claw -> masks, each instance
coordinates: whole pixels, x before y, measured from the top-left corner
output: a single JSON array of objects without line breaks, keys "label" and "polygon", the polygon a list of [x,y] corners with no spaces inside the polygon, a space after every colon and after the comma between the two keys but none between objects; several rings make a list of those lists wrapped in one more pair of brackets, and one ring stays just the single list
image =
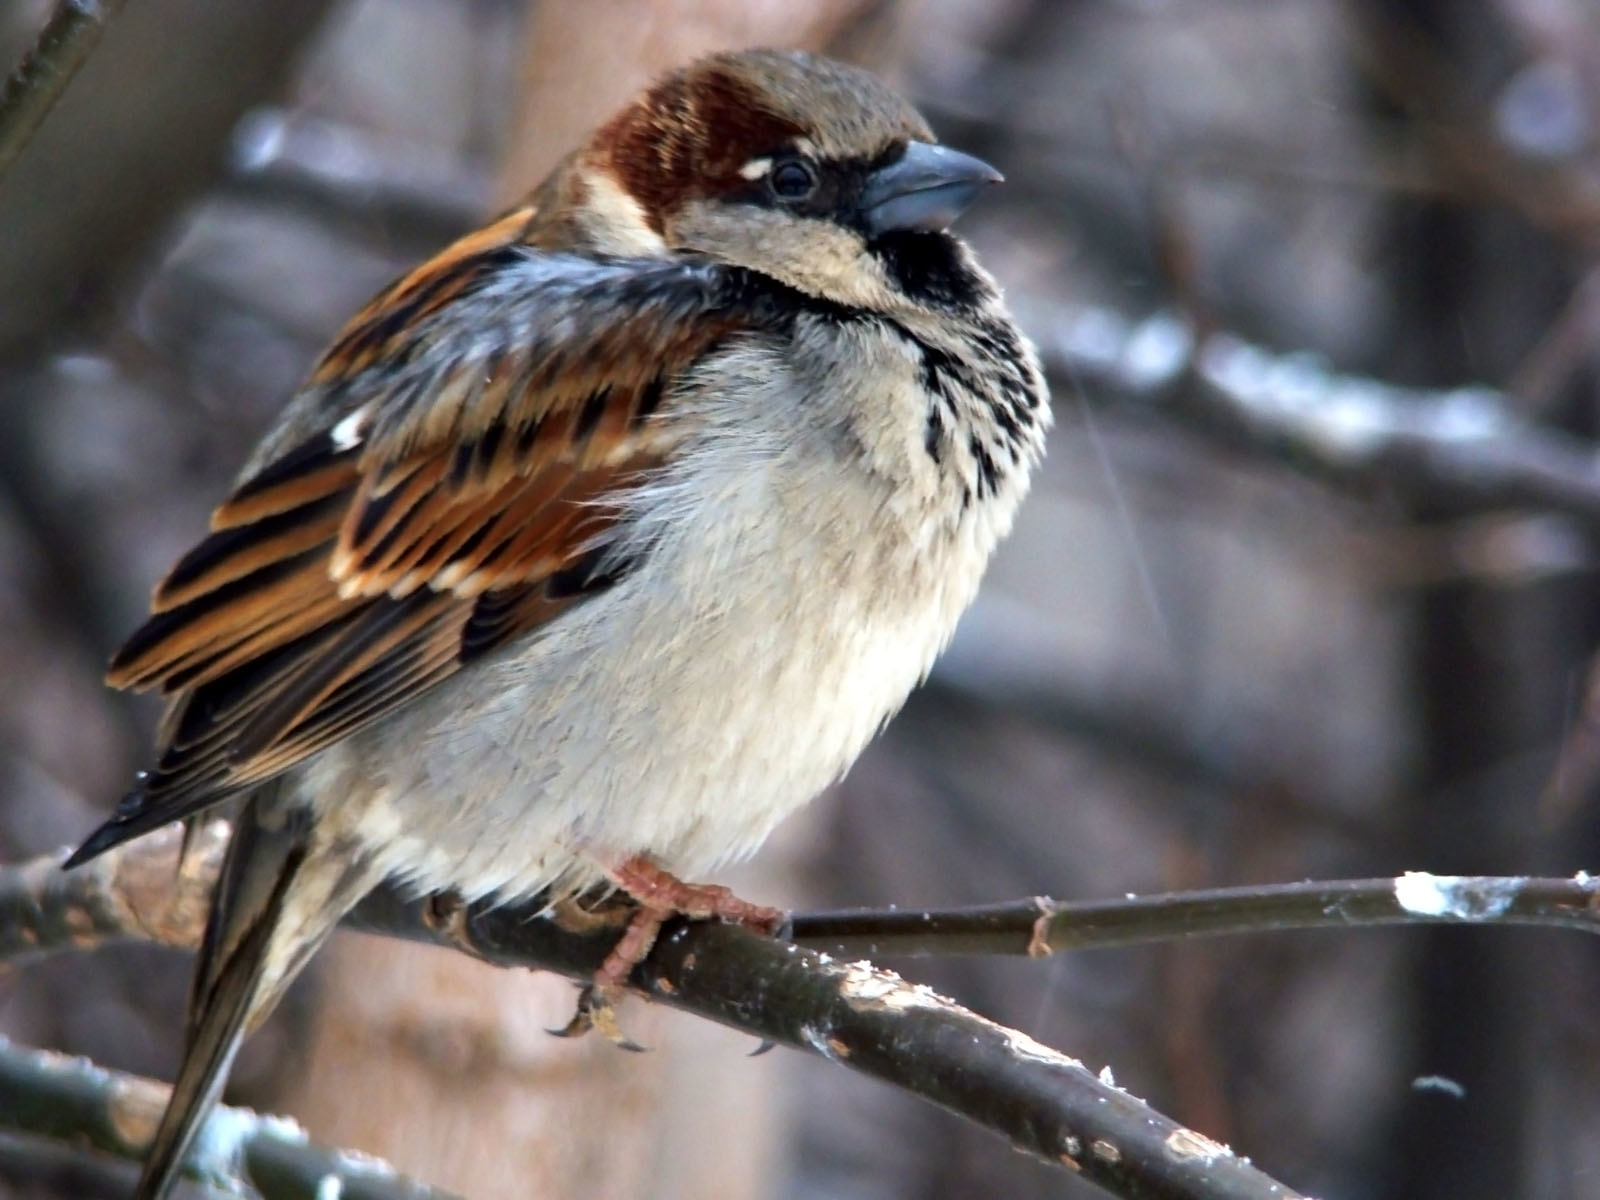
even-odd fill
[{"label": "claw", "polygon": [[593,1030],[618,1048],[632,1052],[644,1052],[647,1048],[629,1038],[623,1031],[617,1018],[612,989],[592,984],[582,986],[573,1016],[563,1028],[546,1030],[554,1036],[568,1038],[581,1036]]},{"label": "claw", "polygon": [[427,897],[422,912],[423,922],[430,931],[448,940],[460,950],[473,957],[483,959],[483,954],[473,941],[468,927],[469,905],[457,891],[449,890],[434,893]]},{"label": "claw", "polygon": [[580,1037],[587,1033],[595,1026],[587,999],[588,986],[580,994],[572,1016],[564,1026],[557,1028],[546,1028],[546,1032],[552,1036],[564,1039]]}]

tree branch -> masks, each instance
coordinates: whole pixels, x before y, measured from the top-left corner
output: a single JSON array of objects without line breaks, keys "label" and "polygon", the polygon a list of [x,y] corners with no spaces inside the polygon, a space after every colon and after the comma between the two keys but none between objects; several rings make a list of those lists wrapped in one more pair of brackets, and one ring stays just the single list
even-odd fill
[{"label": "tree branch", "polygon": [[[1157,1200],[1293,1200],[1297,1195],[1203,1135],[1183,1127],[1091,1072],[1080,1062],[863,961],[843,963],[823,954],[717,922],[671,922],[631,982],[654,999],[771,1041],[810,1052],[919,1096],[1005,1137],[1015,1149],[1077,1173],[1116,1196]],[[533,966],[588,980],[614,942],[619,923],[606,921],[604,933],[533,917],[526,907],[475,908],[452,913],[441,922],[431,901],[405,902],[391,893],[379,893],[355,915],[364,928],[466,948],[500,966]]]},{"label": "tree branch", "polygon": [[[799,946],[836,956],[1048,955],[1057,951],[1145,944],[1181,938],[1294,930],[1440,924],[1542,926],[1600,933],[1600,877],[1443,876],[1411,871],[1399,877],[1224,888],[1101,901],[1058,901],[1047,898],[938,910],[858,909],[795,915],[791,939]],[[191,949],[199,940],[209,893],[228,834],[225,821],[202,827],[188,858],[180,864],[177,827],[157,832],[71,872],[60,871],[61,854],[43,856],[25,864],[0,867],[0,964],[131,940]],[[623,905],[597,909],[586,929],[543,916],[538,901],[473,912],[467,922],[435,900],[431,907],[382,890],[361,905],[346,923],[365,931],[463,949],[501,965],[538,967],[580,977],[603,959],[628,911]],[[573,960],[551,966],[551,956]]]},{"label": "tree branch", "polygon": [[[717,923],[671,923],[630,982],[653,999],[767,1039],[805,1050],[918,1095],[1004,1136],[1014,1147],[1077,1173],[1117,1196],[1181,1200],[1282,1200],[1296,1195],[1225,1148],[1157,1113],[1068,1057],[889,973]],[[0,957],[43,953],[130,937],[190,945],[200,930],[193,894],[216,865],[225,832],[216,822],[182,868],[172,903],[164,906],[149,881],[178,866],[178,834],[170,829],[130,844],[91,864],[82,882],[58,871],[58,856],[0,870]],[[543,918],[537,905],[466,908],[439,897],[415,900],[381,891],[357,909],[355,927],[463,949],[498,965],[536,967],[586,981],[609,953],[629,909],[613,902],[585,915],[565,910]]]},{"label": "tree branch", "polygon": [[0,178],[1,180],[100,39],[105,27],[121,8],[124,0],[61,0],[39,37],[0,91]]},{"label": "tree branch", "polygon": [[1028,310],[1019,303],[1026,327],[1039,343],[1047,368],[1076,389],[1110,389],[1129,409],[1133,403],[1218,440],[1266,457],[1285,457],[1345,484],[1385,484],[1414,499],[1448,503],[1463,513],[1535,505],[1568,514],[1592,526],[1600,525],[1600,459],[1591,443],[1525,420],[1504,394],[1482,387],[1429,391],[1333,372],[1315,355],[1273,352],[1222,331],[1197,338],[1187,321],[1163,313],[1135,322],[1104,308]]},{"label": "tree branch", "polygon": [[[852,911],[798,916],[793,937],[810,951],[715,924],[672,924],[633,982],[654,998],[771,1040],[807,1049],[924,1097],[999,1132],[1019,1148],[1078,1170],[1117,1195],[1198,1198],[1284,1195],[1229,1155],[1091,1076],[1080,1064],[865,963],[837,964],[828,955],[1047,954],[1060,950],[1242,932],[1438,923],[1543,925],[1600,932],[1600,879],[1461,877],[1409,873],[1395,878],[1214,890],[1102,902],[1061,903],[1047,899],[942,911]],[[0,960],[18,960],[127,939],[190,947],[199,939],[208,891],[227,838],[226,824],[216,821],[200,831],[188,858],[180,863],[177,828],[143,838],[72,873],[61,872],[59,854],[0,869]],[[501,966],[537,967],[585,980],[603,960],[629,912],[625,903],[605,904],[581,921],[572,913],[544,918],[537,903],[469,910],[437,898],[416,900],[383,890],[361,906],[349,922],[357,928],[464,950]],[[1201,1170],[1189,1158],[1212,1155]]]},{"label": "tree branch", "polygon": [[[317,1200],[332,1195],[347,1200],[451,1200],[449,1194],[405,1178],[382,1160],[312,1145],[301,1128],[285,1118],[261,1115],[245,1109],[218,1107],[207,1120],[185,1167],[186,1177],[217,1186],[231,1195],[259,1194],[266,1200]],[[0,1036],[0,1130],[92,1149],[117,1159],[136,1161],[143,1156],[167,1099],[169,1087],[154,1081],[104,1070],[82,1059],[17,1046]]]},{"label": "tree branch", "polygon": [[1583,875],[1573,878],[1439,876],[1410,871],[1400,877],[1215,889],[1104,901],[1060,902],[1041,897],[1027,901],[936,911],[855,910],[799,916],[793,922],[795,941],[837,954],[929,956],[959,954],[1047,955],[1062,950],[1124,946],[1194,937],[1292,930],[1434,924],[1529,925],[1574,929],[1600,934],[1600,880]]},{"label": "tree branch", "polygon": [[491,208],[492,184],[482,165],[440,152],[427,144],[380,136],[361,128],[272,107],[260,107],[247,114],[234,131],[230,159],[230,185],[253,195],[311,207],[322,220],[339,222],[361,236],[392,238],[398,234],[427,246],[451,240],[475,226]]}]

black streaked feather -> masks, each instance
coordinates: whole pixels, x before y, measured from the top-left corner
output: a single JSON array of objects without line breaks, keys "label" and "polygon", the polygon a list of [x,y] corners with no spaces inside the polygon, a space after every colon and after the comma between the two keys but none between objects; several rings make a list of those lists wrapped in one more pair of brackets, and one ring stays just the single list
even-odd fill
[{"label": "black streaked feather", "polygon": [[489,424],[480,435],[476,444],[476,456],[477,466],[480,477],[487,474],[495,459],[507,427],[502,419],[496,419]]},{"label": "black streaked feather", "polygon": [[594,594],[607,589],[619,582],[635,569],[639,561],[638,557],[618,558],[613,547],[601,545],[590,549],[566,567],[551,574],[543,583],[546,597],[554,600]]},{"label": "black streaked feather", "polygon": [[[443,603],[439,594],[423,589],[397,601],[386,597],[370,603],[333,644],[323,649],[240,730],[230,749],[230,758],[238,763],[264,751],[300,722],[296,718],[331,681],[400,626],[430,606]],[[407,648],[409,642],[402,642],[390,655]]]},{"label": "black streaked feather", "polygon": [[[220,608],[238,601],[252,592],[279,582],[305,567],[325,551],[315,547],[265,566],[164,612],[154,614],[134,632],[113,657],[110,668],[113,672],[125,669],[129,664],[158,647],[164,641],[193,623]],[[174,677],[163,684],[166,690],[180,686],[195,674],[196,668],[185,671],[185,679]]]},{"label": "black streaked feather", "polygon": [[228,498],[231,503],[250,499],[279,486],[305,476],[353,455],[356,448],[339,449],[334,442],[330,431],[310,437],[275,459],[237,486]]},{"label": "black streaked feather", "polygon": [[348,491],[342,490],[301,505],[257,519],[249,524],[225,528],[212,533],[182,557],[163,580],[161,586],[163,592],[173,592],[191,584],[238,553],[254,549],[280,535],[328,516],[348,502]]},{"label": "black streaked feather", "polygon": [[537,441],[544,425],[544,419],[542,415],[529,421],[517,430],[516,452],[519,457],[526,457]]},{"label": "black streaked feather", "polygon": [[[365,545],[383,520],[392,510],[403,490],[402,484],[379,491],[372,491],[362,498],[360,510],[350,540],[357,545]],[[393,529],[387,531],[385,537],[392,537],[394,533]],[[404,516],[397,525],[404,523]]]},{"label": "black streaked feather", "polygon": [[636,425],[648,419],[658,409],[664,393],[664,383],[659,375],[649,381],[641,391],[633,413],[632,420]]},{"label": "black streaked feather", "polygon": [[591,436],[605,414],[611,394],[611,388],[607,386],[596,390],[585,401],[579,414],[575,428],[574,441],[584,442]]}]

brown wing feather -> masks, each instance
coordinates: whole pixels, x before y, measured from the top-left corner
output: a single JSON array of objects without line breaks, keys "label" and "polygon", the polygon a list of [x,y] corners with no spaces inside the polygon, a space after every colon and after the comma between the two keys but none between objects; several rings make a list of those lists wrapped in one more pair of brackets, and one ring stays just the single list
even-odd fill
[{"label": "brown wing feather", "polygon": [[321,362],[292,412],[314,411],[313,432],[266,458],[213,513],[211,533],[156,587],[150,618],[115,655],[107,678],[116,687],[159,690],[170,697],[155,768],[73,858],[77,861],[275,775],[439,683],[475,658],[534,629],[612,582],[623,567],[607,552],[606,535],[619,516],[618,499],[659,465],[682,430],[668,403],[674,382],[701,354],[739,327],[730,303],[735,281],[705,263],[605,263],[532,253],[518,241],[529,221],[524,211],[465,239],[390,288],[353,319]]}]

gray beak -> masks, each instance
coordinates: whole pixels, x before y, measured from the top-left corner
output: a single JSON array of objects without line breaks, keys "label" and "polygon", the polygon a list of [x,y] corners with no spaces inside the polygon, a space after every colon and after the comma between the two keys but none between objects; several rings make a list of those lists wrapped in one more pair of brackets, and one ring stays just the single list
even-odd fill
[{"label": "gray beak", "polygon": [[977,158],[941,145],[912,141],[900,159],[870,175],[858,201],[865,226],[874,235],[903,230],[940,231],[952,224],[986,186],[1003,181],[1003,177],[995,168]]}]

